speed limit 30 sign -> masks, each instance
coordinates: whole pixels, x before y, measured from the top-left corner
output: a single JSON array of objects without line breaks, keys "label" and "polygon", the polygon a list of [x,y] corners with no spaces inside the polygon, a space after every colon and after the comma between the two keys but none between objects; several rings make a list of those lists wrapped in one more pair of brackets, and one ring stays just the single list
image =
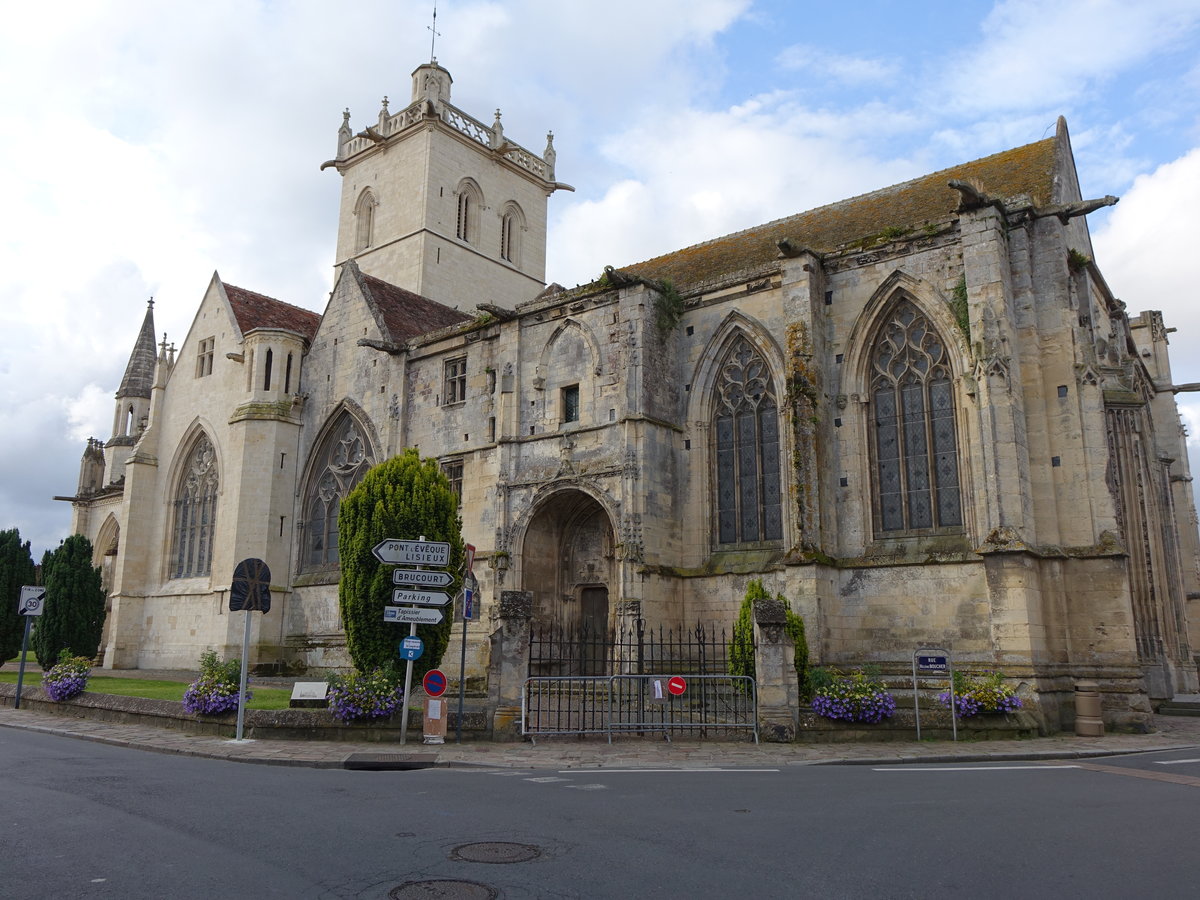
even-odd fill
[{"label": "speed limit 30 sign", "polygon": [[18,611],[18,615],[39,616],[43,614],[46,588],[38,586],[22,586]]}]

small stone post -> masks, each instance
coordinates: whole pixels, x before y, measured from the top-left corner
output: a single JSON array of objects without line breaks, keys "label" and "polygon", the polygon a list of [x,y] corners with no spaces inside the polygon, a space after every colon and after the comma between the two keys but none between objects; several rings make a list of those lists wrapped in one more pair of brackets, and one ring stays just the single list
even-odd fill
[{"label": "small stone post", "polygon": [[755,660],[758,701],[758,719],[761,738],[768,741],[785,742],[794,740],[797,732],[799,689],[794,664],[794,642],[786,630],[786,607],[778,598],[763,598],[754,601]]},{"label": "small stone post", "polygon": [[621,655],[617,662],[618,670],[611,674],[637,674],[637,645],[638,625],[642,616],[642,600],[619,600],[616,610],[617,633],[625,638],[620,641],[617,650]]},{"label": "small stone post", "polygon": [[499,613],[500,625],[490,637],[490,659],[488,672],[489,706],[492,710],[492,736],[494,741],[514,741],[520,739],[520,722],[523,686],[528,674],[530,637],[533,600],[532,591],[501,591]]}]

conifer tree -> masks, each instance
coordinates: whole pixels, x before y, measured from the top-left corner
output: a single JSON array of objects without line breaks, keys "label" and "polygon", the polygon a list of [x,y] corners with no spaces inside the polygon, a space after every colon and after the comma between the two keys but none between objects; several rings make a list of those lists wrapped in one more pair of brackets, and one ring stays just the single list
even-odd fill
[{"label": "conifer tree", "polygon": [[35,584],[35,566],[32,559],[29,542],[21,542],[18,528],[0,531],[0,665],[19,654],[23,637],[24,617],[18,614],[21,586]]},{"label": "conifer tree", "polygon": [[92,658],[98,651],[105,615],[105,593],[101,585],[101,570],[92,564],[93,546],[84,535],[71,535],[53,552],[47,552],[43,559],[43,576],[46,592],[44,612],[36,624],[32,642],[39,663],[45,671],[56,664],[62,650],[69,649],[74,655]]},{"label": "conifer tree", "polygon": [[[382,621],[393,590],[392,566],[382,564],[372,555],[372,547],[386,539],[414,540],[423,535],[429,541],[447,541],[451,547],[448,570],[455,580],[446,590],[453,596],[460,586],[464,551],[457,498],[435,460],[421,458],[415,449],[411,449],[372,468],[341,504],[338,518],[340,567],[339,603],[351,658],[360,673],[379,667],[390,669],[399,666],[399,642],[409,634],[409,625]],[[448,643],[452,624],[451,606],[445,606],[443,621],[437,625],[419,625],[417,632],[425,647],[423,655],[414,664],[414,678],[439,665]]]}]

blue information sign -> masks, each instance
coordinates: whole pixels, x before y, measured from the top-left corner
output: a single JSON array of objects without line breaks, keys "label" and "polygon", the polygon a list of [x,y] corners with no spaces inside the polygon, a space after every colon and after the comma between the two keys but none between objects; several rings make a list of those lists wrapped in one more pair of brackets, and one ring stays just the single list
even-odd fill
[{"label": "blue information sign", "polygon": [[933,671],[946,672],[948,669],[948,660],[946,656],[917,656],[917,665],[919,669],[927,671]]},{"label": "blue information sign", "polygon": [[401,659],[409,661],[414,661],[420,658],[423,652],[424,647],[423,642],[419,637],[411,636],[403,639],[399,646],[399,654]]}]

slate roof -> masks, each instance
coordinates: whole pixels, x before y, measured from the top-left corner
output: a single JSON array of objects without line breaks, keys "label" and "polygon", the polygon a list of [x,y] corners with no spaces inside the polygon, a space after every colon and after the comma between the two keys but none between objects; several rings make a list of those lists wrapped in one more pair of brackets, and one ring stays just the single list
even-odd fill
[{"label": "slate roof", "polygon": [[946,185],[952,178],[969,182],[995,198],[1008,198],[1027,194],[1038,207],[1056,202],[1054,191],[1059,137],[1053,137],[912,180],[715,239],[620,269],[648,280],[669,279],[679,291],[718,281],[722,276],[764,268],[780,256],[776,241],[787,237],[792,243],[821,252],[829,252],[892,228],[918,228],[928,222],[943,220],[956,212],[961,195]]},{"label": "slate roof", "polygon": [[319,314],[258,293],[227,284],[222,284],[234,313],[239,328],[243,335],[256,328],[282,329],[298,333],[311,342],[322,319]]},{"label": "slate roof", "polygon": [[389,339],[396,343],[402,343],[414,337],[446,327],[469,321],[472,317],[456,310],[359,271],[354,267],[368,302],[373,305]]},{"label": "slate roof", "polygon": [[150,398],[157,356],[156,352],[155,333],[153,314],[153,299],[150,302],[119,388],[116,394],[117,398],[131,397]]}]

